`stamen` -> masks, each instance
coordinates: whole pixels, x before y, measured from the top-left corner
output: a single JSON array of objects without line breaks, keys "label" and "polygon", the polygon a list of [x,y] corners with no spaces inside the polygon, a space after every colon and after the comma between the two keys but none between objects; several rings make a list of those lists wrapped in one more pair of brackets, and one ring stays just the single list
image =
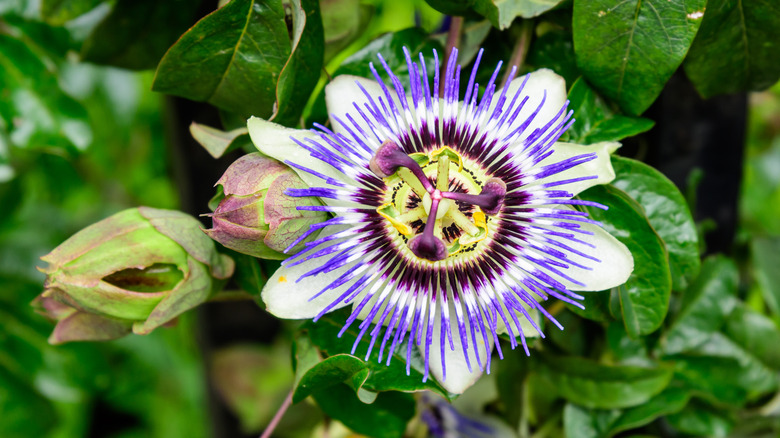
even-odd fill
[{"label": "stamen", "polygon": [[465,193],[447,192],[443,192],[442,195],[444,198],[479,206],[485,214],[494,215],[498,213],[503,205],[504,200],[506,193],[506,184],[501,180],[497,178],[490,178],[485,184],[479,196]]},{"label": "stamen", "polygon": [[400,167],[407,168],[415,175],[427,192],[432,193],[434,188],[424,173],[421,167],[415,160],[405,153],[392,140],[386,140],[378,149],[370,161],[369,167],[375,174],[381,178],[387,178],[394,174]]}]

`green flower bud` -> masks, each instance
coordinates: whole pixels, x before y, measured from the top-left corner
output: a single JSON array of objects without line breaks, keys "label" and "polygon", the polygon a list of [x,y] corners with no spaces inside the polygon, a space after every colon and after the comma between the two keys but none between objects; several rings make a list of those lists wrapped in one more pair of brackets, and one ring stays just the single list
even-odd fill
[{"label": "green flower bud", "polygon": [[306,185],[289,167],[277,161],[268,158],[259,153],[250,153],[235,161],[218,181],[216,185],[222,185],[224,197],[212,215],[213,227],[205,231],[210,237],[229,248],[242,253],[265,259],[283,259],[289,256],[282,252],[308,230],[311,224],[322,222],[327,219],[327,213],[318,211],[299,211],[296,207],[318,205],[318,201],[310,197],[291,197],[285,194],[286,190],[292,188],[306,189]]},{"label": "green flower bud", "polygon": [[188,310],[208,300],[232,274],[234,267],[233,259],[217,252],[214,243],[204,235],[197,220],[181,212],[140,207],[122,211],[80,231],[42,258],[49,266],[40,270],[47,274],[44,291],[35,302],[41,312],[59,322],[49,342],[58,343],[76,340],[102,340],[120,337],[127,333],[146,334]]}]

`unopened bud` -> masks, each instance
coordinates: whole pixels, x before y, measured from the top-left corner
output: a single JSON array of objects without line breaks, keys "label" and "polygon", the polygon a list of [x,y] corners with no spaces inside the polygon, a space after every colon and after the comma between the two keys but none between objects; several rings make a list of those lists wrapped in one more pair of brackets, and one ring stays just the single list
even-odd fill
[{"label": "unopened bud", "polygon": [[309,225],[325,221],[328,213],[317,211],[299,211],[296,207],[320,205],[313,197],[292,197],[285,194],[286,189],[307,189],[306,184],[286,165],[257,153],[251,153],[240,158],[230,166],[217,183],[223,187],[224,197],[212,215],[213,227],[205,231],[210,237],[229,248],[242,253],[265,259],[283,259],[287,257],[283,252],[294,242],[309,229]]},{"label": "unopened bud", "polygon": [[169,322],[182,313],[208,300],[232,274],[234,267],[232,259],[217,252],[214,243],[203,234],[197,220],[181,212],[140,207],[120,212],[80,231],[41,259],[50,265],[39,270],[47,274],[44,291],[34,302],[39,311],[58,322],[49,342],[58,343],[76,340],[103,340],[116,338],[128,333],[146,334],[158,327]]}]

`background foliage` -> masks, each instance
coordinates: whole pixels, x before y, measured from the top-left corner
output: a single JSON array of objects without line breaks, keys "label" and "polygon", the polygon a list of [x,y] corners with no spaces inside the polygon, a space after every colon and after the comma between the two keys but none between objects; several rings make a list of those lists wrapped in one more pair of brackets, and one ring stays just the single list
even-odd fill
[{"label": "background foliage", "polygon": [[[46,342],[53,326],[28,305],[43,287],[38,258],[80,229],[125,208],[140,205],[204,213],[221,170],[250,147],[241,129],[250,114],[298,128],[328,121],[322,89],[329,78],[341,74],[369,76],[368,64],[381,52],[395,73],[404,76],[403,46],[413,52],[445,49],[451,23],[462,25],[459,47],[465,69],[479,47],[485,47],[484,66],[511,59],[527,71],[547,67],[566,77],[575,123],[566,140],[586,144],[619,139],[626,144],[612,160],[618,177],[612,184],[587,191],[582,197],[610,206],[609,212],[588,211],[633,251],[637,268],[625,286],[586,295],[585,310],[557,303],[548,307],[567,329],[547,327],[548,339],[534,342],[530,358],[514,351],[453,405],[459,412],[515,437],[697,436],[777,436],[780,432],[780,220],[780,87],[751,95],[748,122],[738,106],[729,105],[724,118],[745,142],[667,143],[672,127],[660,112],[669,105],[694,106],[705,120],[713,108],[775,84],[780,76],[780,7],[773,1],[693,0],[457,0],[300,0],[162,1],[116,0],[0,0],[0,415],[0,437],[189,437],[254,435],[264,428],[290,389],[295,403],[275,432],[280,436],[338,435],[343,427],[375,437],[425,436],[426,412],[443,412],[454,398],[432,380],[422,384],[418,370],[407,378],[400,360],[387,367],[347,354],[353,341],[333,334],[346,316],[337,313],[307,325],[274,321],[252,301],[208,304],[181,317],[176,326],[107,343],[52,346]],[[266,277],[278,264],[232,253],[239,268],[225,296],[257,297]],[[216,135],[207,156],[187,138],[190,121],[198,122],[193,134]],[[739,198],[702,190],[708,178],[725,179]],[[681,129],[696,139],[715,122],[691,121]],[[713,166],[711,156],[743,156]],[[701,97],[676,93],[679,84],[697,91]],[[725,231],[726,239],[713,239],[713,231]],[[702,215],[716,207],[723,215]],[[208,131],[210,125],[231,132]]]}]

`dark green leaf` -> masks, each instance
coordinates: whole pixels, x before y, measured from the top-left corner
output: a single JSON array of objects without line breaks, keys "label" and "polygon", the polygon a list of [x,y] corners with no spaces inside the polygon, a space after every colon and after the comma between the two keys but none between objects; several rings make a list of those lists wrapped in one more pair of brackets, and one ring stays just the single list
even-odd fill
[{"label": "dark green leaf", "polygon": [[591,207],[587,209],[592,218],[603,223],[603,228],[628,247],[634,258],[634,270],[626,283],[617,289],[621,312],[628,334],[634,338],[648,334],[656,330],[662,323],[667,313],[671,291],[671,280],[668,263],[668,257],[663,242],[653,229],[637,203],[622,191],[612,186],[595,186],[580,194],[582,198],[599,203],[608,207],[607,211]]},{"label": "dark green leaf", "polygon": [[776,390],[778,386],[778,376],[776,372],[768,367],[734,341],[721,333],[716,333],[704,344],[695,351],[699,354],[714,357],[734,358],[740,366],[739,373],[731,377],[731,381],[745,390],[749,399],[753,399]]},{"label": "dark green leaf", "polygon": [[585,298],[580,302],[584,307],[584,309],[568,304],[566,305],[567,309],[580,316],[587,319],[599,322],[608,322],[613,319],[609,309],[610,291],[600,291],[581,294]]},{"label": "dark green leaf", "polygon": [[576,63],[571,31],[554,28],[543,33],[537,38],[532,41],[527,59],[527,64],[535,69],[542,68],[549,68],[566,79],[567,84],[572,84],[582,75]]},{"label": "dark green leaf", "polygon": [[780,79],[780,64],[776,62],[780,55],[780,27],[777,20],[780,15],[780,4],[773,0],[742,1],[738,0],[708,0],[701,27],[684,65],[686,73],[700,94],[706,98],[714,95],[767,88]]},{"label": "dark green leaf", "polygon": [[[373,348],[372,352],[367,361],[363,362],[371,337],[363,336],[354,353],[370,372],[363,387],[368,390],[377,392],[394,390],[408,392],[418,391],[426,389],[438,393],[446,398],[451,398],[449,393],[431,378],[424,382],[422,381],[424,368],[423,360],[414,345],[412,349],[410,376],[406,374],[406,355],[408,343],[404,343],[396,349],[389,366],[385,365],[386,355],[379,364],[378,348]],[[344,312],[328,314],[315,323],[311,322],[304,325],[307,330],[312,341],[322,352],[329,356],[350,353],[359,331],[354,323],[340,338],[338,334],[345,322]]]},{"label": "dark green leaf", "polygon": [[665,354],[675,354],[692,349],[706,342],[723,324],[735,306],[738,280],[737,268],[734,262],[723,256],[708,258],[703,265],[700,275],[692,285],[684,293],[679,311],[662,339],[662,349]]},{"label": "dark green leaf", "polygon": [[341,422],[355,432],[377,438],[396,438],[402,436],[409,420],[415,415],[415,402],[412,395],[398,392],[384,392],[379,394],[375,402],[370,405],[365,404],[356,397],[354,391],[344,384],[338,384],[313,394],[314,399],[326,415]]},{"label": "dark green leaf", "polygon": [[575,0],[573,20],[574,42],[578,65],[590,82],[606,96],[614,100],[630,115],[638,115],[645,111],[660,93],[664,85],[684,59],[702,20],[690,18],[698,12],[703,12],[707,0],[674,1],[664,0],[630,0],[618,3],[610,0]]},{"label": "dark green leaf", "polygon": [[428,5],[440,12],[447,15],[456,15],[460,16],[465,15],[470,11],[475,0],[424,0]]},{"label": "dark green leaf", "polygon": [[42,0],[40,5],[42,18],[48,23],[52,25],[61,25],[91,10],[105,0]]},{"label": "dark green leaf", "polygon": [[512,23],[516,17],[530,18],[538,16],[556,6],[564,0],[473,0],[473,6],[474,10],[489,19],[494,26],[502,30],[508,28]]},{"label": "dark green leaf", "polygon": [[725,413],[718,411],[702,402],[695,400],[678,413],[669,415],[665,418],[673,427],[681,432],[695,436],[719,438],[728,436],[734,425],[733,419],[729,418]]},{"label": "dark green leaf", "polygon": [[331,356],[323,360],[319,356],[310,339],[305,336],[298,336],[295,346],[296,368],[296,376],[293,397],[293,403],[297,403],[316,392],[320,392],[340,383],[348,383],[357,394],[364,384],[369,372],[364,362],[357,357],[346,354],[339,354]]},{"label": "dark green leaf", "polygon": [[750,309],[743,305],[738,305],[726,321],[724,332],[728,337],[767,366],[775,370],[780,370],[780,331],[774,321],[767,317]]},{"label": "dark green leaf", "polygon": [[268,278],[260,262],[257,258],[233,251],[227,250],[228,253],[235,262],[236,266],[233,278],[242,290],[253,296],[260,306],[265,307],[260,298],[260,293]]},{"label": "dark green leaf", "polygon": [[775,315],[780,315],[780,269],[777,268],[780,266],[780,238],[776,237],[760,237],[754,239],[751,243],[751,256],[753,263],[753,273],[759,285],[764,296],[764,300]]},{"label": "dark green leaf", "polygon": [[628,117],[614,114],[604,102],[590,87],[583,78],[578,78],[569,90],[570,109],[574,110],[573,117],[576,121],[567,132],[570,141],[581,144],[592,144],[603,141],[617,141],[646,131],[652,128],[655,123],[651,120],[639,117]]},{"label": "dark green leaf", "polygon": [[276,110],[272,118],[274,122],[290,126],[297,125],[304,107],[320,76],[323,63],[324,39],[319,7],[317,0],[292,0],[292,53],[280,73],[276,90]]},{"label": "dark green leaf", "polygon": [[631,159],[613,156],[612,163],[616,173],[616,178],[611,184],[626,192],[642,206],[651,225],[665,243],[669,256],[669,263],[674,290],[684,290],[692,279],[698,274],[700,267],[699,247],[697,230],[685,199],[675,185],[661,173],[649,166]]},{"label": "dark green leaf", "polygon": [[611,352],[617,362],[624,365],[631,365],[648,366],[652,364],[652,360],[648,356],[648,351],[643,338],[638,339],[633,339],[626,333],[624,325],[617,321],[611,321],[607,327],[606,339]]},{"label": "dark green leaf", "polygon": [[680,389],[670,388],[655,396],[642,405],[637,406],[623,410],[608,410],[588,409],[569,403],[564,407],[564,426],[567,438],[585,438],[592,437],[597,438],[613,436],[618,433],[643,426],[662,416],[677,412],[684,408],[690,398],[689,394]]},{"label": "dark green leaf", "polygon": [[679,383],[699,396],[707,399],[714,403],[732,405],[742,405],[747,399],[747,391],[738,383],[736,377],[743,371],[737,359],[726,357],[702,356],[686,356],[669,357],[675,362],[675,381]]},{"label": "dark green leaf", "polygon": [[84,42],[81,53],[83,59],[90,62],[115,66],[129,69],[140,70],[155,68],[165,52],[195,20],[200,0],[184,0],[150,1],[127,0],[118,0],[110,13],[92,32]]},{"label": "dark green leaf", "polygon": [[291,45],[285,20],[285,15],[281,0],[234,0],[202,19],[186,33],[168,50],[158,66],[153,86],[153,90],[199,101],[205,101],[222,109],[239,113],[245,118],[250,115],[267,117],[271,115],[276,96],[277,79],[291,53]]},{"label": "dark green leaf", "polygon": [[612,409],[635,406],[646,402],[659,393],[667,386],[672,376],[672,369],[668,367],[651,368],[631,366],[610,366],[577,357],[563,357],[546,354],[540,354],[533,356],[540,359],[540,365],[536,371],[556,388],[559,395],[569,401],[589,408]]}]

